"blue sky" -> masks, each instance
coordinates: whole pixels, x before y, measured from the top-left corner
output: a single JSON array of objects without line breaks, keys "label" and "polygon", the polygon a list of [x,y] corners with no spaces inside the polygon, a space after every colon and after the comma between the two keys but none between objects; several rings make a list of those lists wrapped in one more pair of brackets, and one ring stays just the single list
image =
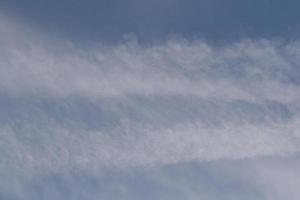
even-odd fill
[{"label": "blue sky", "polygon": [[300,174],[300,73],[299,2],[295,1],[264,0],[242,1],[233,0],[223,1],[219,0],[181,1],[177,0],[149,1],[140,0],[80,1],[56,0],[34,1],[0,1],[0,199],[8,200],[75,199],[107,199],[111,200],[154,199],[168,200],[191,199],[217,200],[221,199],[270,200],[299,200]]},{"label": "blue sky", "polygon": [[13,0],[5,0],[0,2],[5,11],[10,12],[42,29],[76,41],[91,42],[97,41],[106,42],[118,42],[122,41],[125,34],[134,34],[143,42],[163,41],[171,35],[178,35],[187,38],[191,37],[223,42],[230,41],[245,37],[257,38],[264,37],[276,37],[295,38],[300,32],[299,22],[300,15],[298,11],[300,4],[298,0],[258,0],[248,1],[230,0],[226,1],[216,0],[189,0],[185,1],[177,0],[164,0],[160,1],[130,0],[123,1],[119,0],[78,0],[74,1],[66,0],[46,0],[42,1],[34,0],[23,1]]}]

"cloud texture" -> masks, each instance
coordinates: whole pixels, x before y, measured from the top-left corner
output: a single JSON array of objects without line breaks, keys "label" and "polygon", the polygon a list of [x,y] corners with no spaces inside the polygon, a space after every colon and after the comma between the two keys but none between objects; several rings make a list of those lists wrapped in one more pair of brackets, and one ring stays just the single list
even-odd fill
[{"label": "cloud texture", "polygon": [[[97,171],[106,167],[122,168],[159,166],[167,164],[195,161],[207,161],[227,159],[239,159],[257,156],[285,155],[299,152],[300,148],[299,115],[300,81],[300,45],[298,41],[289,42],[269,40],[244,40],[223,46],[214,46],[201,41],[190,41],[174,38],[164,43],[151,46],[141,46],[133,39],[126,43],[113,46],[99,45],[99,48],[87,49],[77,47],[67,42],[45,37],[7,18],[1,17],[0,22],[0,108],[0,147],[1,151],[0,170],[0,178],[11,182],[34,177],[41,174],[54,173],[72,169]],[[10,186],[2,184],[3,188]]]}]

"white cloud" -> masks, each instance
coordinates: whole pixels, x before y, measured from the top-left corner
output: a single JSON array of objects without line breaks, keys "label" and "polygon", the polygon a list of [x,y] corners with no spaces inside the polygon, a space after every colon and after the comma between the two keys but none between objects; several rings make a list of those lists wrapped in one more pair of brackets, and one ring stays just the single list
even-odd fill
[{"label": "white cloud", "polygon": [[222,47],[212,47],[201,41],[190,42],[186,41],[171,40],[167,43],[150,47],[145,47],[130,43],[109,48],[103,47],[85,52],[75,47],[68,47],[65,43],[48,49],[47,44],[23,35],[15,31],[5,31],[10,34],[4,34],[1,39],[2,43],[8,44],[1,47],[0,79],[1,91],[14,94],[64,96],[76,95],[91,98],[132,94],[145,95],[169,95],[173,94],[180,95],[194,95],[204,98],[216,98],[228,101],[239,99],[249,101],[260,101],[269,100],[287,103],[297,103],[299,99],[299,86],[286,83],[290,78],[296,79],[299,71],[295,64],[300,59],[297,52],[300,47],[296,44],[279,45],[274,42],[266,40],[244,41]]},{"label": "white cloud", "polygon": [[[13,119],[6,125],[1,124],[0,135],[1,160],[0,165],[0,177],[8,179],[12,176],[16,179],[42,173],[48,173],[76,168],[87,170],[98,170],[104,167],[131,167],[160,165],[188,161],[207,161],[223,159],[239,159],[247,157],[274,155],[283,155],[300,151],[299,116],[300,85],[298,81],[300,74],[297,64],[300,60],[300,46],[298,42],[285,44],[267,40],[245,40],[221,47],[211,46],[201,41],[192,42],[181,40],[171,40],[163,44],[149,47],[131,43],[110,47],[101,46],[97,49],[90,49],[84,52],[81,48],[66,44],[50,43],[51,39],[45,40],[39,37],[23,35],[21,26],[2,18],[0,24],[1,35],[0,40],[0,91],[2,95],[19,97],[21,102],[23,97],[36,98],[42,97],[67,99],[75,96],[87,99],[95,104],[100,104],[101,99],[109,97],[120,99],[130,95],[142,96],[146,98],[151,96],[166,97],[179,96],[183,98],[195,97],[209,101],[215,99],[224,102],[233,102],[238,100],[259,105],[267,105],[267,102],[275,102],[288,108],[293,116],[289,119],[276,121],[268,120],[261,123],[249,121],[240,124],[226,120],[220,125],[205,123],[200,120],[178,122],[175,126],[162,128],[137,122],[126,122],[127,116],[123,114],[124,123],[115,125],[112,130],[105,132],[101,130],[92,131],[70,126],[64,127],[57,123],[52,124],[45,119],[45,124],[39,125],[34,121],[29,121],[26,127],[18,127]],[[146,107],[145,112],[151,111],[151,107]],[[246,108],[238,112],[247,112]]]}]

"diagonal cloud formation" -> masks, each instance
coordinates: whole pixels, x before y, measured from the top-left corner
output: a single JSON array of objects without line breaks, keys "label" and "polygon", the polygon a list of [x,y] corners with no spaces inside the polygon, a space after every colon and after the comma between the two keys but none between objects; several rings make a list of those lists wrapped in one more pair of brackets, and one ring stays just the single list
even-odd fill
[{"label": "diagonal cloud formation", "polygon": [[[237,159],[254,156],[275,155],[298,152],[300,148],[299,119],[300,81],[300,43],[296,41],[287,43],[280,41],[264,40],[245,40],[224,46],[213,46],[201,41],[189,41],[177,39],[171,39],[166,43],[145,47],[133,41],[115,46],[84,50],[64,42],[50,42],[54,39],[46,39],[34,32],[22,33],[23,27],[3,18],[1,22],[0,54],[0,102],[3,112],[0,116],[1,177],[7,177],[17,173],[24,177],[28,172],[35,173],[52,172],[75,168],[96,170],[106,166],[129,167],[158,165],[188,161],[205,161],[223,159]],[[91,120],[95,125],[92,129]],[[4,110],[8,105],[10,110]]]}]

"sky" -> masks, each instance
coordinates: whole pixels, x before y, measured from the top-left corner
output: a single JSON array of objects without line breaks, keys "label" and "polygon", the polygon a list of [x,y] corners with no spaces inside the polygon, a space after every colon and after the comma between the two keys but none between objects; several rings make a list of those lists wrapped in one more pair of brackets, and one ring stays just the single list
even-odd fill
[{"label": "sky", "polygon": [[230,0],[226,1],[216,0],[156,0],[152,1],[136,0],[87,0],[83,1],[59,0],[29,1],[2,0],[0,7],[0,199],[9,200],[78,199],[109,199],[113,200],[152,199],[166,200],[193,199],[213,200],[226,199],[264,200],[299,199],[300,171],[300,50],[299,2],[291,0],[259,0],[246,1]]},{"label": "sky", "polygon": [[34,0],[2,0],[0,4],[4,11],[24,20],[36,27],[46,32],[50,32],[58,37],[64,37],[75,42],[92,44],[96,41],[111,43],[122,42],[124,39],[124,35],[133,34],[139,39],[141,43],[162,42],[172,35],[180,37],[207,40],[213,42],[231,42],[239,38],[270,38],[283,37],[287,39],[296,39],[300,32],[298,8],[300,4],[298,0],[255,0],[249,1],[229,0],[225,1],[219,0],[155,0],[151,1],[141,0],[77,0],[73,1],[69,0],[46,0],[42,1]]}]

